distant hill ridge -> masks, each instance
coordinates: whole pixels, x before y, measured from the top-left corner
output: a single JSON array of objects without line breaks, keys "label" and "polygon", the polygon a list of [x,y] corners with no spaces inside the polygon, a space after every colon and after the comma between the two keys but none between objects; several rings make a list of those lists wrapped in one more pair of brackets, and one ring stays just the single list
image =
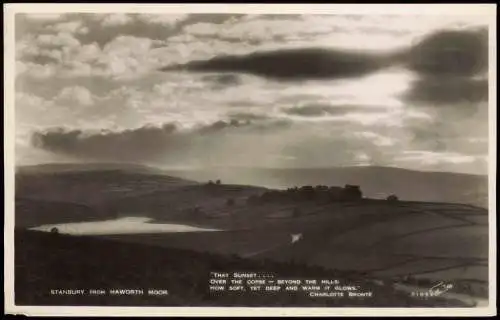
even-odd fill
[{"label": "distant hill ridge", "polygon": [[170,175],[192,180],[203,181],[216,177],[227,183],[233,183],[264,186],[268,188],[283,189],[296,186],[315,185],[342,186],[348,184],[359,185],[365,196],[373,198],[384,198],[395,193],[401,200],[416,201],[464,203],[488,208],[488,177],[484,175],[478,175],[462,173],[417,171],[399,168],[367,166],[363,167],[356,167],[304,168],[260,168],[214,167],[201,170],[166,170]]},{"label": "distant hill ridge", "polygon": [[469,176],[486,177],[486,174],[477,174],[457,172],[445,171],[437,171],[417,170],[404,168],[385,166],[341,166],[319,167],[258,167],[236,166],[211,166],[209,167],[205,167],[205,170],[247,170],[290,171],[314,171],[337,170],[347,171],[380,170],[385,170],[395,172],[409,172],[418,173],[435,174],[452,175]]},{"label": "distant hill ridge", "polygon": [[16,168],[16,173],[50,173],[57,172],[80,171],[108,171],[121,170],[132,171],[140,173],[160,173],[161,171],[157,168],[139,164],[129,163],[96,162],[94,163],[49,163],[36,165],[18,166]]},{"label": "distant hill ridge", "polygon": [[159,178],[169,176],[173,182],[176,178],[181,182],[191,183],[195,181],[205,183],[210,180],[222,180],[223,184],[258,186],[269,188],[285,189],[289,187],[311,185],[343,186],[347,184],[359,185],[365,196],[373,198],[384,198],[391,194],[396,194],[401,200],[416,201],[461,203],[488,208],[488,181],[487,176],[461,173],[417,171],[400,168],[373,166],[334,167],[328,168],[259,168],[237,167],[210,167],[202,169],[181,170],[177,169],[162,169],[138,164],[122,163],[52,163],[30,166],[23,166],[16,168],[18,174],[22,175],[27,174],[112,171],[148,175],[155,175]]}]

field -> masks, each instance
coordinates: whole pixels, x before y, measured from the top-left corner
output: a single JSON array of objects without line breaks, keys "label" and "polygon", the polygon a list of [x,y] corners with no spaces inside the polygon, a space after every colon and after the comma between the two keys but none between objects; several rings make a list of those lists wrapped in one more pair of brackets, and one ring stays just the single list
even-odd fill
[{"label": "field", "polygon": [[[17,230],[15,238],[16,253],[15,303],[19,305],[98,306],[257,306],[276,307],[280,306],[333,307],[353,307],[357,306],[372,307],[468,307],[459,300],[437,299],[431,301],[412,298],[406,293],[394,289],[391,284],[379,285],[359,275],[294,264],[275,263],[270,261],[261,262],[230,256],[197,253],[193,251],[136,244],[127,244],[90,237],[81,237],[65,235],[55,235],[42,232]],[[231,270],[261,272],[271,272],[285,278],[319,277],[341,279],[357,284],[373,292],[373,299],[350,299],[346,298],[326,299],[311,299],[302,294],[278,293],[272,295],[244,293],[217,295],[209,292],[208,285],[209,273],[214,270]],[[124,289],[159,288],[168,288],[169,294],[156,296],[146,295],[51,295],[51,290],[68,288],[85,290],[105,288]]]},{"label": "field", "polygon": [[[306,215],[295,218],[268,218],[263,214],[264,208],[258,208],[250,212],[238,212],[238,217],[204,221],[198,223],[215,227],[232,229],[221,232],[203,232],[192,234],[180,233],[166,234],[118,235],[109,237],[117,240],[152,244],[161,246],[186,248],[202,252],[214,252],[224,254],[236,254],[257,259],[264,258],[280,261],[293,260],[308,264],[343,270],[355,270],[377,275],[391,276],[420,275],[431,276],[434,271],[439,272],[438,278],[454,280],[471,278],[487,282],[488,240],[487,228],[485,224],[463,221],[450,209],[446,215],[435,213],[446,209],[446,204],[435,204],[436,211],[419,211],[416,207],[367,203],[354,206],[321,206],[315,211],[310,207],[310,211],[316,213],[307,213],[306,208],[302,208]],[[302,233],[302,241],[291,245],[291,234]],[[486,216],[485,210],[471,209],[469,213]],[[442,272],[446,266],[451,276],[447,278]],[[256,220],[247,222],[249,215]],[[468,272],[455,272],[467,268]],[[275,208],[269,208],[273,212],[280,211]],[[251,227],[244,229],[238,229],[245,225]]]}]

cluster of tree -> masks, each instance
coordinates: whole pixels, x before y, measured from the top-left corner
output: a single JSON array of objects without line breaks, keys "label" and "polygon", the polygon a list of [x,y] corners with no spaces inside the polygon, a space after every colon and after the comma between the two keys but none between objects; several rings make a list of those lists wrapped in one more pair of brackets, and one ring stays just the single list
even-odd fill
[{"label": "cluster of tree", "polygon": [[213,180],[209,180],[207,184],[208,185],[212,186],[213,185],[219,185],[221,184],[221,180],[219,179],[214,182]]},{"label": "cluster of tree", "polygon": [[386,199],[388,201],[393,202],[397,202],[399,199],[396,195],[392,194],[393,195],[389,195]]},{"label": "cluster of tree", "polygon": [[287,201],[354,201],[362,199],[362,192],[359,186],[353,185],[345,185],[345,187],[317,185],[316,187],[310,186],[295,187],[284,190],[275,190],[267,191],[259,195],[254,195],[248,198],[248,202],[252,204]]}]

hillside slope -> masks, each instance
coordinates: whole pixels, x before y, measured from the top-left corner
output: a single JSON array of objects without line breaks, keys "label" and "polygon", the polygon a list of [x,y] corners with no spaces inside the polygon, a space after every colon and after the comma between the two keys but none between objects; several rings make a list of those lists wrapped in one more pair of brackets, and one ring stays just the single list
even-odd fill
[{"label": "hillside slope", "polygon": [[100,211],[86,205],[62,201],[55,201],[40,199],[35,199],[16,197],[15,202],[15,226],[28,228],[46,224],[51,224],[75,222],[92,221],[106,219],[112,217],[112,214],[106,211]]},{"label": "hillside slope", "polygon": [[169,176],[159,171],[145,167],[137,166],[86,164],[53,164],[18,168],[15,178],[16,196],[27,198],[54,201],[70,202],[88,205],[97,205],[115,199],[158,191],[163,191],[197,184],[199,183]]},{"label": "hillside slope", "polygon": [[[354,270],[377,276],[400,277],[409,276],[475,282],[484,285],[488,278],[488,210],[470,205],[439,202],[386,201],[365,199],[347,202],[288,200],[251,203],[249,197],[267,191],[263,188],[227,184],[211,185],[198,183],[161,174],[141,173],[123,170],[92,170],[34,173],[17,175],[16,225],[27,227],[43,225],[45,230],[68,222],[99,221],[129,217],[149,218],[153,224],[179,224],[219,230],[214,232],[141,233],[102,236],[115,240],[221,254],[234,254],[253,259],[269,259],[277,261],[293,261],[341,270]],[[299,241],[290,243],[294,235],[300,235]]]},{"label": "hillside slope", "polygon": [[[308,264],[343,270],[355,270],[375,275],[394,277],[411,276],[459,281],[466,280],[488,283],[488,214],[486,210],[465,205],[410,202],[388,203],[384,201],[368,200],[358,203],[320,204],[280,205],[269,205],[251,206],[246,210],[241,210],[229,217],[195,220],[200,224],[216,227],[226,231],[218,232],[138,234],[132,236],[122,235],[107,235],[115,240],[143,243],[225,254],[237,254],[248,258],[288,261],[292,260]],[[301,216],[292,216],[292,208],[300,208]],[[291,244],[293,234],[301,234],[300,240]]]},{"label": "hillside slope", "polygon": [[[380,286],[354,273],[344,273],[309,267],[298,264],[283,264],[267,261],[263,263],[234,257],[198,253],[179,249],[153,247],[136,244],[126,244],[94,238],[57,235],[31,231],[15,230],[15,301],[17,305],[103,306],[281,306],[352,307],[356,306],[373,307],[408,307],[467,306],[456,300],[437,299],[428,300],[411,298],[409,294],[395,290],[390,284]],[[239,270],[249,272],[271,272],[281,277],[339,279],[356,284],[373,292],[373,297],[368,299],[358,298],[312,299],[303,294],[284,292],[273,294],[232,293],[222,294],[209,293],[208,284],[210,271],[231,271]],[[88,290],[93,289],[120,289],[147,290],[153,288],[169,290],[167,295],[65,295],[51,294],[51,290],[58,289]]]},{"label": "hillside slope", "polygon": [[[20,167],[16,168],[16,191],[24,196],[49,198],[53,200],[61,200],[86,203],[98,203],[101,199],[95,195],[89,197],[88,189],[96,188],[104,193],[103,197],[113,197],[118,194],[130,195],[171,189],[175,187],[195,184],[219,179],[226,184],[263,186],[269,188],[283,188],[306,185],[318,185],[341,186],[348,184],[360,185],[366,198],[384,198],[391,194],[397,194],[401,200],[415,201],[465,203],[488,208],[488,181],[487,176],[441,172],[427,172],[385,167],[341,167],[304,169],[298,168],[289,169],[217,167],[200,170],[165,170],[133,164],[91,163],[88,164],[48,164]],[[131,193],[126,193],[127,189],[134,189]],[[81,196],[75,195],[81,191]]]},{"label": "hillside slope", "polygon": [[383,198],[391,194],[397,194],[400,199],[412,201],[467,203],[487,208],[488,202],[488,180],[486,176],[441,172],[428,172],[386,167],[342,167],[301,169],[301,168],[280,169],[264,168],[212,168],[201,170],[178,170],[166,171],[171,175],[193,180],[202,181],[209,179],[221,179],[226,183],[233,183],[265,186],[271,188],[283,188],[306,185],[324,185],[343,186],[347,184],[353,184],[360,185],[365,196],[373,198]]}]

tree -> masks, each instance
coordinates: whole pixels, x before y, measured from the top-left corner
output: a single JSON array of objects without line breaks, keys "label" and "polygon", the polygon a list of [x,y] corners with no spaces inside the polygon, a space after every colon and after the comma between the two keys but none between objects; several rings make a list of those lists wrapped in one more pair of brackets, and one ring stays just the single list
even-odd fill
[{"label": "tree", "polygon": [[321,192],[328,191],[329,187],[324,185],[317,185],[315,188],[316,191]]},{"label": "tree", "polygon": [[399,199],[396,195],[392,194],[393,195],[389,195],[386,200],[391,202],[395,202],[399,200]]},{"label": "tree", "polygon": [[219,185],[221,184],[221,180],[219,178],[217,181],[216,179],[216,184]]},{"label": "tree", "polygon": [[300,194],[302,199],[306,200],[310,200],[314,199],[315,195],[315,190],[313,186],[307,185],[306,186],[302,186],[299,190]]},{"label": "tree", "polygon": [[362,198],[362,193],[359,186],[355,185],[351,185],[347,184],[342,191],[341,196],[342,200],[358,200]]},{"label": "tree", "polygon": [[331,201],[338,201],[342,198],[344,190],[342,187],[331,186],[328,190],[328,196]]}]

